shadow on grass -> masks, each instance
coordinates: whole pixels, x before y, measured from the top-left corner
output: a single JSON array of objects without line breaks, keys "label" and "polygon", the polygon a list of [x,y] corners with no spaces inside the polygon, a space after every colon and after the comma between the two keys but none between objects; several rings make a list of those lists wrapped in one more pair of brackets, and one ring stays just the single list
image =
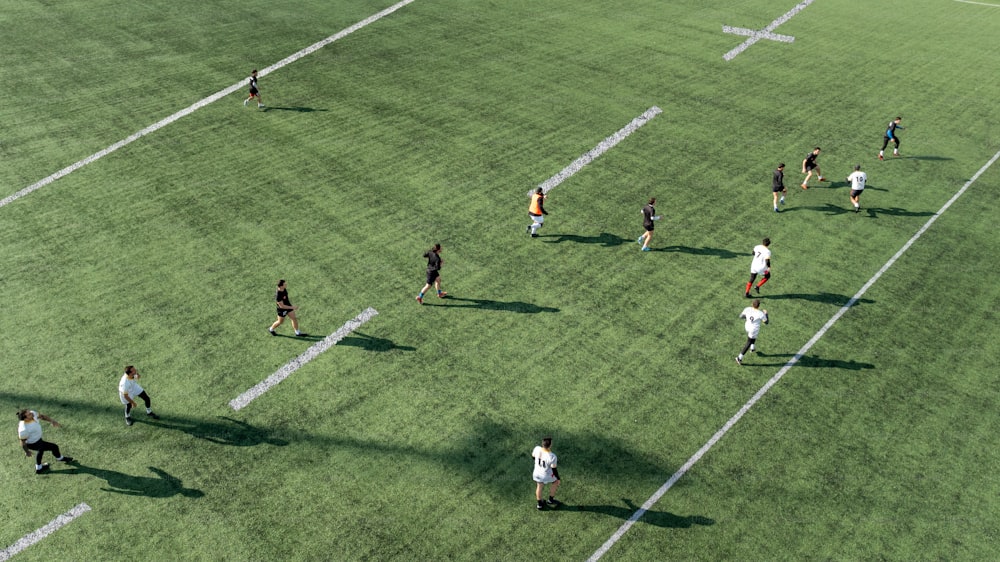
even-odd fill
[{"label": "shadow on grass", "polygon": [[396,345],[392,340],[384,338],[379,338],[356,331],[349,336],[345,337],[336,344],[338,346],[350,346],[359,347],[368,351],[384,352],[392,350],[415,351],[416,347]]},{"label": "shadow on grass", "polygon": [[314,342],[323,340],[326,336],[319,335],[315,335],[306,333],[302,335],[286,334],[278,333],[276,332],[273,336],[269,335],[268,337],[279,337]]},{"label": "shadow on grass", "polygon": [[160,420],[153,420],[136,417],[135,422],[171,430],[180,431],[193,437],[221,445],[248,447],[264,444],[279,446],[287,446],[290,442],[272,436],[270,430],[259,428],[245,422],[220,415],[216,419],[224,421],[220,422],[209,420],[198,420],[190,418],[172,418],[168,416],[161,416]]},{"label": "shadow on grass", "polygon": [[[667,512],[649,510],[644,513],[638,522],[665,528],[689,528],[696,525],[708,526],[716,524],[713,519],[702,516],[681,516]],[[624,520],[628,520],[640,509],[632,501],[622,498],[626,506],[610,505],[573,505],[565,504],[559,507],[559,511],[574,512],[588,512],[597,513]]]},{"label": "shadow on grass", "polygon": [[653,248],[652,251],[657,252],[664,252],[683,253],[700,256],[713,256],[722,259],[731,259],[747,255],[746,253],[740,253],[731,251],[726,249],[704,247],[706,248],[699,248],[674,245],[658,248]]},{"label": "shadow on grass", "polygon": [[262,111],[288,111],[304,113],[313,112],[322,112],[329,111],[326,109],[321,109],[308,107],[298,106],[280,107],[276,107],[266,106]]},{"label": "shadow on grass", "polygon": [[167,498],[179,495],[192,498],[199,498],[205,495],[201,490],[184,487],[181,480],[156,467],[148,467],[150,471],[154,473],[157,477],[134,476],[116,471],[83,465],[83,464],[73,460],[71,469],[51,471],[50,475],[73,475],[84,474],[93,476],[105,481],[109,487],[100,489],[104,491],[126,495],[156,498]]},{"label": "shadow on grass", "polygon": [[[875,364],[858,362],[853,360],[823,359],[819,357],[806,355],[799,359],[795,366],[813,368],[827,368],[842,369],[856,371],[875,368]],[[755,363],[751,359],[744,362],[745,366],[769,367],[784,366],[788,361],[773,363]],[[755,355],[761,358],[790,358],[796,354],[770,354],[758,352]]]},{"label": "shadow on grass", "polygon": [[901,159],[905,160],[908,159],[930,161],[950,161],[954,158],[932,155],[918,155],[916,156],[904,156],[893,158],[886,158],[890,161],[894,159]]},{"label": "shadow on grass", "polygon": [[[478,299],[462,298],[447,296],[440,304],[431,302],[425,300],[423,306],[444,307],[471,308],[487,310],[535,314],[543,312],[559,312],[560,309],[552,307],[545,307],[529,303],[517,301],[499,301],[484,299]],[[451,304],[451,302],[455,302],[460,304]]]},{"label": "shadow on grass", "polygon": [[599,244],[605,247],[610,247],[619,246],[625,243],[625,239],[617,235],[602,232],[601,234],[594,236],[585,236],[569,234],[547,235],[539,235],[539,238],[555,238],[552,240],[542,240],[546,243],[554,243],[571,242],[583,244]]},{"label": "shadow on grass", "polygon": [[[769,300],[802,300],[840,306],[845,306],[850,299],[850,296],[824,292],[817,293],[792,293],[769,295],[765,293],[758,296],[762,302]],[[875,302],[873,299],[859,298],[855,304],[871,304]]]},{"label": "shadow on grass", "polygon": [[896,207],[891,208],[865,207],[862,202],[862,212],[867,213],[869,218],[877,218],[880,214],[884,215],[908,217],[927,217],[935,215],[936,213],[932,211],[908,211],[908,210]]}]

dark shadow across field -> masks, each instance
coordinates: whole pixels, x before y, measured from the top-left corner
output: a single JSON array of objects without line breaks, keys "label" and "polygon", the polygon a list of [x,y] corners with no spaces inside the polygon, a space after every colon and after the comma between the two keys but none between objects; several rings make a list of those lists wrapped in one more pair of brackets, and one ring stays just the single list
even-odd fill
[{"label": "dark shadow across field", "polygon": [[659,252],[684,253],[699,256],[710,256],[717,257],[721,259],[730,259],[747,256],[747,253],[734,252],[726,249],[705,247],[701,248],[690,247],[674,245],[657,248],[653,247],[652,251]]},{"label": "dark shadow across field", "polygon": [[299,106],[277,107],[265,106],[261,111],[290,111],[303,113],[312,112],[324,112],[329,110],[323,109]]},{"label": "dark shadow across field", "polygon": [[[845,306],[851,297],[847,295],[843,295],[825,292],[817,293],[791,293],[768,295],[770,294],[763,293],[757,296],[763,302],[769,300],[802,300],[840,306]],[[875,302],[873,299],[859,298],[855,304],[871,304]]]},{"label": "dark shadow across field", "polygon": [[605,247],[611,247],[623,245],[627,240],[617,235],[603,232],[598,235],[592,236],[588,236],[569,234],[538,235],[538,238],[552,238],[552,240],[542,240],[546,243],[555,243],[570,242],[584,244],[599,244]]},{"label": "dark shadow across field", "polygon": [[336,344],[338,346],[349,346],[358,347],[368,351],[384,352],[393,350],[410,351],[416,350],[416,347],[398,345],[390,339],[371,336],[354,330],[349,336],[345,337]]},{"label": "dark shadow across field", "polygon": [[[707,517],[694,515],[686,516],[677,515],[669,512],[648,510],[644,513],[638,522],[664,528],[689,528],[697,525],[708,526],[716,524],[714,520]],[[623,498],[624,506],[614,505],[575,505],[565,504],[559,507],[557,511],[566,512],[588,512],[597,513],[624,520],[630,519],[639,508],[631,500]]]},{"label": "dark shadow across field", "polygon": [[163,470],[155,467],[148,467],[155,477],[129,475],[121,472],[89,466],[73,460],[68,470],[53,470],[47,474],[65,476],[85,474],[104,480],[107,484],[108,488],[100,488],[104,491],[126,495],[156,498],[167,498],[179,495],[192,498],[199,498],[205,495],[201,490],[184,487],[182,481]]},{"label": "dark shadow across field", "polygon": [[439,302],[429,302],[430,294],[425,298],[423,306],[440,307],[471,308],[485,310],[535,314],[543,312],[559,312],[560,309],[552,307],[545,307],[529,303],[518,301],[500,301],[485,299],[462,298],[449,296]]},{"label": "dark shadow across field", "polygon": [[[805,355],[796,364],[797,367],[842,369],[856,371],[875,368],[875,364],[858,362],[853,360],[825,359],[820,357]],[[785,365],[787,361],[772,363],[758,363],[753,360],[755,355],[761,358],[791,358],[796,354],[771,354],[759,352],[755,354],[751,354],[749,358],[745,360],[744,366],[768,367],[780,367]]]}]

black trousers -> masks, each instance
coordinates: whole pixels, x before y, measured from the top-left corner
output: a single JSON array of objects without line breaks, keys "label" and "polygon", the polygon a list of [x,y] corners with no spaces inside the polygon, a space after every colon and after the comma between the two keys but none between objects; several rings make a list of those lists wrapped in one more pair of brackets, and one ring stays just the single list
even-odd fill
[{"label": "black trousers", "polygon": [[36,464],[40,465],[42,462],[43,455],[45,451],[50,451],[54,454],[56,458],[60,458],[62,456],[59,449],[58,445],[46,441],[42,439],[36,441],[38,442],[26,444],[27,448],[31,450],[37,451],[36,458]]},{"label": "black trousers", "polygon": [[[146,408],[150,408],[151,404],[151,400],[147,393],[144,391],[137,396],[144,401]],[[132,406],[130,403],[125,405],[125,412],[127,418],[131,412]]]}]

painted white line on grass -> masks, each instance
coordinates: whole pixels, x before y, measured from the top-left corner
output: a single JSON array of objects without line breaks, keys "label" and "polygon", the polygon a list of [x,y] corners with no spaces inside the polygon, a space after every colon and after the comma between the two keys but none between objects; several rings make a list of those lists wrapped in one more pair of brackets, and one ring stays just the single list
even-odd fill
[{"label": "painted white line on grass", "polygon": [[1000,5],[996,4],[992,4],[979,2],[976,2],[968,0],[954,0],[956,1],[965,3],[985,6],[996,7],[1000,7]]},{"label": "painted white line on grass", "polygon": [[696,463],[806,354],[809,350],[927,230],[978,178],[1000,158],[998,151],[964,186],[907,241],[899,251],[882,266],[846,304],[842,306],[810,340],[760,389],[676,472],[599,548],[588,560],[594,562],[601,558],[629,529],[637,521]]},{"label": "painted white line on grass", "polygon": [[[202,108],[228,95],[245,87],[245,81],[241,81],[203,99],[153,124],[100,151],[61,170],[15,193],[0,200],[0,207],[6,206],[14,201],[48,185],[61,178],[101,158]],[[259,71],[258,75],[262,77],[289,64],[382,18],[415,1],[416,0],[404,0],[361,21],[278,62]]]},{"label": "painted white line on grass", "polygon": [[786,35],[776,34],[745,28],[740,28],[728,26],[723,26],[723,32],[736,35],[751,37],[755,37],[759,39],[767,39],[782,42],[790,43],[794,42],[794,37]]},{"label": "painted white line on grass", "polygon": [[248,405],[252,401],[260,396],[265,392],[285,379],[297,370],[340,341],[349,334],[378,314],[376,310],[369,307],[353,319],[344,324],[340,329],[310,347],[300,355],[286,364],[266,379],[231,401],[230,406],[237,411]]},{"label": "painted white line on grass", "polygon": [[[602,141],[595,147],[577,159],[558,173],[538,186],[543,188],[543,193],[547,193],[605,152],[626,138],[657,115],[663,112],[659,107],[653,106],[634,119],[627,125]],[[534,191],[528,191],[529,197]]]},{"label": "painted white line on grass", "polygon": [[[750,38],[745,41],[735,48],[723,55],[724,60],[729,61],[731,60],[761,39],[768,39],[781,41],[790,43],[794,41],[794,37],[778,35],[771,33],[774,29],[781,25],[810,5],[815,0],[804,0],[798,4],[786,13],[772,22],[762,30],[758,31],[751,31]],[[727,33],[732,33],[744,35],[742,32],[743,28],[734,28],[727,26],[723,26],[723,31]],[[778,38],[788,38],[787,41]],[[737,33],[736,29],[742,31]]]},{"label": "painted white line on grass", "polygon": [[32,545],[40,541],[69,523],[76,518],[92,509],[85,503],[80,503],[69,511],[59,516],[43,527],[23,537],[14,544],[0,552],[0,562],[6,561]]}]

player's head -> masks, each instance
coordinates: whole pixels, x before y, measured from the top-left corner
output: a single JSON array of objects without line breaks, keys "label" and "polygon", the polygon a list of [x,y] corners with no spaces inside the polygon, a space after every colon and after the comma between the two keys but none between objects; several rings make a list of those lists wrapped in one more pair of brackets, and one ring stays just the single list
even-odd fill
[{"label": "player's head", "polygon": [[814,148],[813,151],[814,154],[818,154],[821,150],[821,148],[817,146],[817,147]]},{"label": "player's head", "polygon": [[543,194],[543,188],[541,187],[537,187],[535,191],[536,194]]},{"label": "player's head", "polygon": [[771,242],[769,238],[765,237],[762,241],[762,244],[765,246],[769,246]]},{"label": "player's head", "polygon": [[552,438],[550,437],[544,437],[541,442],[543,448],[547,449],[551,448]]},{"label": "player's head", "polygon": [[26,409],[22,409],[17,412],[17,416],[19,421],[24,421],[32,416],[31,411],[31,410]]},{"label": "player's head", "polygon": [[441,251],[441,247],[440,243],[437,243],[433,245],[432,250],[432,251],[437,252]]},{"label": "player's head", "polygon": [[856,171],[860,171],[861,170],[861,166],[860,164],[856,164],[854,167],[855,172]]},{"label": "player's head", "polygon": [[751,304],[754,309],[759,308],[760,304],[761,304],[759,299],[754,299]]},{"label": "player's head", "polygon": [[649,200],[648,204],[650,205],[654,205],[656,203],[656,199],[655,197],[651,197]]},{"label": "player's head", "polygon": [[251,73],[251,76],[256,76],[258,72],[258,70],[257,69],[253,69]]},{"label": "player's head", "polygon": [[136,369],[133,365],[129,365],[125,367],[125,374],[130,377],[135,375],[136,373]]},{"label": "player's head", "polygon": [[897,116],[894,120],[894,122],[899,123],[901,120],[901,116]]},{"label": "player's head", "polygon": [[280,279],[277,284],[277,288],[279,289],[283,289],[284,288],[286,284],[286,280],[282,279]]},{"label": "player's head", "polygon": [[785,166],[785,163],[782,162],[778,164],[777,168],[778,170],[782,170]]}]

